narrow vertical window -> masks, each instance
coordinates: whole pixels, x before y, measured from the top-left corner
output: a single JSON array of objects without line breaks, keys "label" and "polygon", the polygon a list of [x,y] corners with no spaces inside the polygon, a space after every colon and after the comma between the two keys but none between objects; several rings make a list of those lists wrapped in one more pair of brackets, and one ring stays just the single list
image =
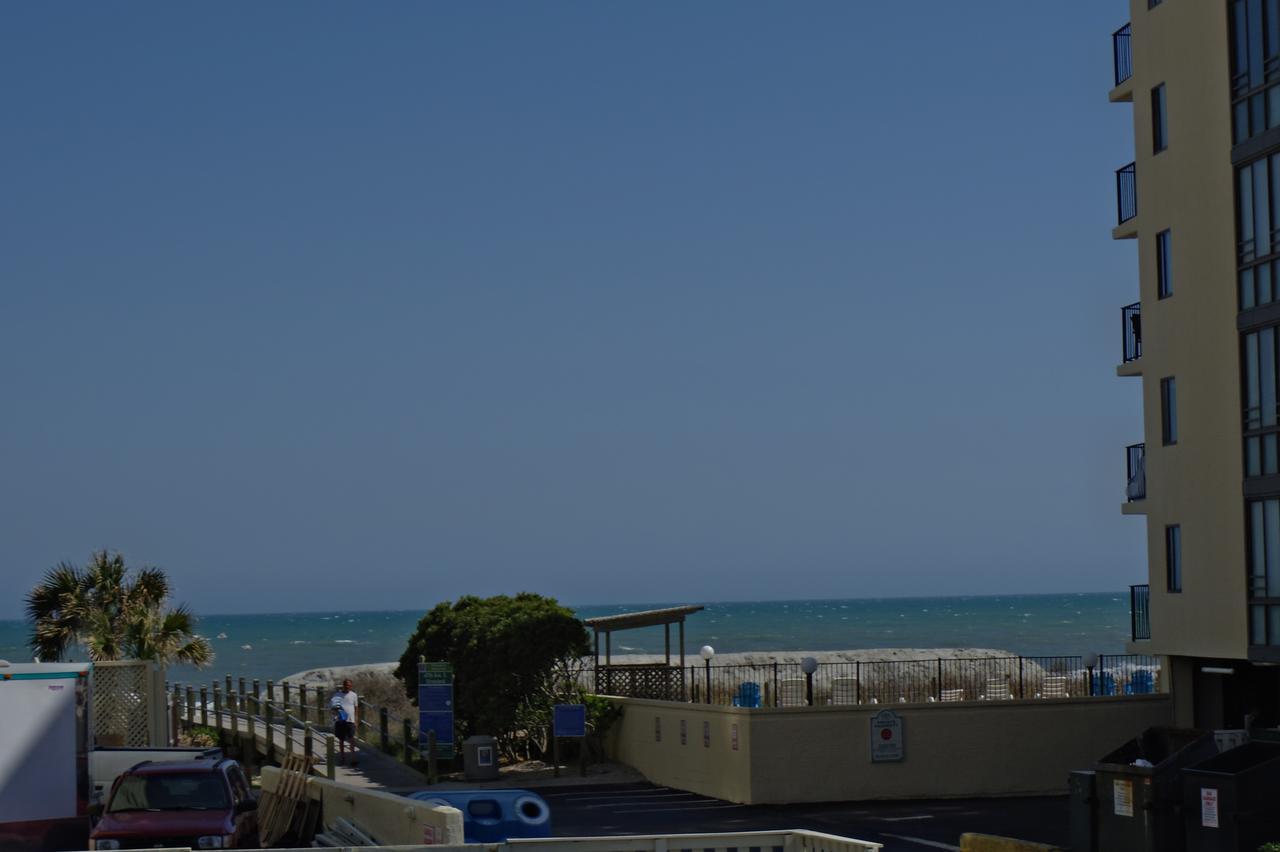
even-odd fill
[{"label": "narrow vertical window", "polygon": [[1180,525],[1165,526],[1167,591],[1177,593],[1182,591],[1181,541],[1180,534]]},{"label": "narrow vertical window", "polygon": [[1158,291],[1158,297],[1162,299],[1172,295],[1171,262],[1171,231],[1167,229],[1156,234],[1156,259]]},{"label": "narrow vertical window", "polygon": [[1161,379],[1162,442],[1165,446],[1176,444],[1178,439],[1177,428],[1176,401],[1176,383],[1173,377]]},{"label": "narrow vertical window", "polygon": [[1167,149],[1168,141],[1166,106],[1166,85],[1162,83],[1151,90],[1151,99],[1153,142],[1153,153],[1157,154]]}]

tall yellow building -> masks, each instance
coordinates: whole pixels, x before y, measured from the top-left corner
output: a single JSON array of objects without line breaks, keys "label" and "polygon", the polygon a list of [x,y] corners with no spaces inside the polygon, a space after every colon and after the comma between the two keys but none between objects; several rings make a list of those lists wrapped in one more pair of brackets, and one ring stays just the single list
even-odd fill
[{"label": "tall yellow building", "polygon": [[1149,584],[1133,587],[1133,652],[1169,655],[1180,723],[1210,728],[1240,727],[1246,714],[1280,725],[1280,351],[1276,339],[1280,321],[1280,0],[1130,0],[1130,22],[1114,34],[1115,83],[1109,99],[1133,105],[1135,161],[1117,171],[1117,224],[1112,237],[1134,241],[1139,255],[1138,301],[1122,308],[1123,355],[1117,374],[1138,379],[1143,394],[1144,436],[1128,450],[1125,514],[1146,516]]}]

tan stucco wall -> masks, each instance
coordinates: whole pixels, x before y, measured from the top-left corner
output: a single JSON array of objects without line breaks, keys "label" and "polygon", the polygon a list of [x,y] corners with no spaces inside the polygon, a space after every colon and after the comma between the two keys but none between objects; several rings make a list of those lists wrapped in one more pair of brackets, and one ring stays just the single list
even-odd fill
[{"label": "tan stucco wall", "polygon": [[[1146,512],[1152,637],[1149,647],[1136,648],[1150,653],[1245,658],[1247,638],[1239,376],[1234,216],[1226,2],[1217,1],[1164,3],[1149,10],[1147,0],[1131,0],[1133,71],[1132,81],[1138,197],[1137,237],[1143,329],[1142,382],[1147,484]],[[1183,593],[1166,592],[1164,527],[1181,523]],[[1175,376],[1179,438],[1176,446],[1162,447],[1160,379]],[[1171,228],[1173,296],[1157,299],[1156,233]],[[1152,154],[1151,88],[1166,84],[1168,149]]]},{"label": "tan stucco wall", "polygon": [[[772,803],[1064,793],[1070,770],[1083,768],[1148,727],[1172,724],[1174,704],[1168,695],[1073,700],[1040,700],[978,703],[745,710],[616,698],[625,709],[614,740],[616,758],[639,769],[653,783],[742,803]],[[906,760],[900,763],[871,763],[869,756],[870,719],[883,709],[891,709],[903,717]],[[739,749],[733,751],[728,737],[731,725],[738,725]],[[679,740],[679,719],[686,719],[689,735],[685,746]],[[703,721],[711,722],[711,747],[702,744]],[[654,742],[654,718],[662,718],[662,742]]]}]

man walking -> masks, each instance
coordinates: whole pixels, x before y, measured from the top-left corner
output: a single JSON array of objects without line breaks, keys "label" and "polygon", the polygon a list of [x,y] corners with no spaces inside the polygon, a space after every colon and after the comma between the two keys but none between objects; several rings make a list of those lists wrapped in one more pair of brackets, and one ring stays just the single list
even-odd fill
[{"label": "man walking", "polygon": [[349,743],[351,751],[350,765],[357,766],[355,740],[358,727],[358,715],[359,707],[357,694],[354,690],[352,682],[349,678],[343,681],[340,688],[329,701],[334,721],[333,726],[335,736],[339,744],[339,762],[346,764],[346,749]]}]

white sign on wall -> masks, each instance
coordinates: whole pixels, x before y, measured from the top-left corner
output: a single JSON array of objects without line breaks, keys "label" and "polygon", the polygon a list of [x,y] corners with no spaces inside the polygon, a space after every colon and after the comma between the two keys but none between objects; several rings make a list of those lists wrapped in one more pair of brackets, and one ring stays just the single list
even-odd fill
[{"label": "white sign on wall", "polygon": [[902,718],[895,712],[888,710],[882,710],[870,719],[870,734],[869,751],[872,762],[888,762],[903,761],[905,748]]}]

